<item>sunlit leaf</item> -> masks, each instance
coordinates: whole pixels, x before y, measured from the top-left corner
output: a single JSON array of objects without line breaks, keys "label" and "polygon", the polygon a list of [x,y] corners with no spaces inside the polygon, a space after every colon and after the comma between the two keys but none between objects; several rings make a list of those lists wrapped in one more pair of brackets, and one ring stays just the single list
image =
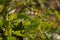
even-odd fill
[{"label": "sunlit leaf", "polygon": [[9,16],[9,18],[11,21],[15,19],[17,19],[17,14],[11,14],[13,15]]},{"label": "sunlit leaf", "polygon": [[7,40],[16,40],[16,38],[14,37],[7,37]]}]

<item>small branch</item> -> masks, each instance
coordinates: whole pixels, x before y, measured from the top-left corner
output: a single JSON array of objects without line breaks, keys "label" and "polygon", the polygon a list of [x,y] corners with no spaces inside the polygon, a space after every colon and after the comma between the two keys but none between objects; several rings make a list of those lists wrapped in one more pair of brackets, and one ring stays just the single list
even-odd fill
[{"label": "small branch", "polygon": [[22,11],[25,7],[25,5],[21,5],[17,7],[16,8],[14,13],[18,13]]}]

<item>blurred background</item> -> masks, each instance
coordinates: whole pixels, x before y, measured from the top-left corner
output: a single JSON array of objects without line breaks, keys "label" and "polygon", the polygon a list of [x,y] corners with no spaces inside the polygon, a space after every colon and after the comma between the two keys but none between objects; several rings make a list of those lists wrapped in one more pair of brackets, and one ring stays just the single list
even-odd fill
[{"label": "blurred background", "polygon": [[60,0],[0,0],[0,40],[60,40]]}]

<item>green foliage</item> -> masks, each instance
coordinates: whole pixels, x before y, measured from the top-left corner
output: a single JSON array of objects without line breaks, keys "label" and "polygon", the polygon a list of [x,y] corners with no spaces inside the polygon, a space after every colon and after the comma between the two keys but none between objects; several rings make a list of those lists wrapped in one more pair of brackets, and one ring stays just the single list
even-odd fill
[{"label": "green foliage", "polygon": [[[56,9],[54,8],[56,7],[52,6],[53,2],[49,2],[49,3],[48,2],[47,0],[35,0],[37,1],[33,0],[23,0],[25,1],[21,0],[14,0],[13,2],[13,0],[0,0],[0,14],[3,14],[1,15],[0,16],[0,40],[23,40],[21,39],[28,40],[54,40],[54,34],[57,33],[55,34],[60,34],[59,30],[60,32],[60,13],[59,15],[60,12]],[[9,3],[6,5],[6,1]],[[13,12],[11,13],[10,14],[11,11]],[[47,3],[48,3],[47,5],[46,3]],[[11,10],[15,10],[13,11]],[[25,6],[22,6],[23,5]],[[19,12],[16,12],[17,11]]]},{"label": "green foliage", "polygon": [[4,4],[6,0],[0,0],[0,5],[4,5]]}]

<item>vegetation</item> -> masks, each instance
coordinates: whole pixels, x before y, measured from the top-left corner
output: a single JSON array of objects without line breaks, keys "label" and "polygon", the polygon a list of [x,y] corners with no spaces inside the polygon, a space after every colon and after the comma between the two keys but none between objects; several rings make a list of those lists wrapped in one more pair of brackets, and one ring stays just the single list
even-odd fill
[{"label": "vegetation", "polygon": [[0,0],[0,40],[60,40],[60,0]]}]

